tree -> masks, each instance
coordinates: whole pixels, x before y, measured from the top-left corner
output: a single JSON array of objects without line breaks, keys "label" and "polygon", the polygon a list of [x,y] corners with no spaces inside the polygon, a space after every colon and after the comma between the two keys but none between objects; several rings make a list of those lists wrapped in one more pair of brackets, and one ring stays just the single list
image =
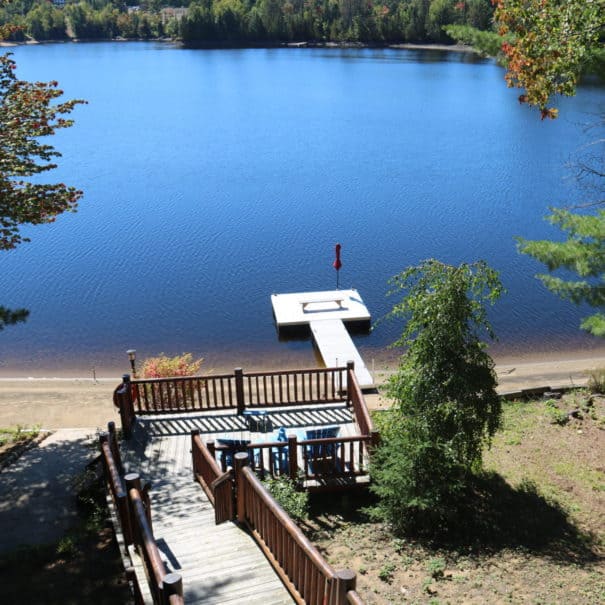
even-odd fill
[{"label": "tree", "polygon": [[[508,36],[502,47],[508,59],[507,84],[525,89],[519,100],[540,107],[542,117],[556,118],[558,111],[547,105],[554,94],[574,95],[579,75],[587,68],[597,70],[604,51],[597,44],[605,26],[605,0],[498,0],[495,18],[500,24],[500,34]],[[548,221],[562,229],[566,236],[565,241],[529,240],[518,238],[518,249],[545,264],[549,271],[565,270],[575,272],[579,280],[546,274],[537,275],[548,289],[564,299],[602,309],[605,305],[605,210],[592,215],[585,212],[573,212],[569,209],[551,209]],[[579,166],[579,178],[591,177],[593,186],[601,192],[603,188],[603,153],[582,161]],[[596,336],[605,337],[605,315],[601,310],[582,321],[581,327]],[[603,149],[605,139],[599,138],[588,147],[592,150]],[[587,204],[588,207],[603,204],[605,199]],[[601,117],[601,127],[605,121]]]},{"label": "tree", "polygon": [[525,91],[519,98],[521,102],[526,102],[540,109],[542,117],[556,118],[558,110],[548,106],[551,97],[558,94],[570,96],[575,94],[576,84],[584,66],[590,59],[590,51],[597,43],[605,25],[605,0],[496,0],[495,19],[499,26],[499,34],[508,37],[501,48],[507,58],[507,72],[505,77],[508,86],[520,88]]},{"label": "tree", "polygon": [[[605,210],[598,211],[596,215],[574,213],[565,209],[552,209],[548,221],[561,228],[567,235],[567,240],[560,242],[544,240],[534,241],[518,239],[520,251],[533,257],[546,265],[549,271],[565,269],[575,272],[580,279],[566,279],[548,274],[541,274],[537,276],[549,290],[561,297],[577,304],[584,303],[600,309],[605,308]],[[599,311],[583,320],[581,327],[596,336],[605,337],[605,313]]]},{"label": "tree", "polygon": [[382,428],[382,442],[373,459],[374,492],[381,498],[377,513],[397,529],[430,527],[437,528],[455,511],[455,502],[467,485],[472,473],[481,467],[482,451],[500,425],[501,403],[495,389],[497,384],[493,362],[480,338],[481,330],[494,337],[486,315],[485,304],[494,302],[503,291],[497,273],[482,262],[452,266],[430,259],[391,279],[395,292],[408,291],[403,300],[394,306],[390,315],[408,320],[402,335],[395,345],[408,347],[388,385],[388,394],[395,400],[388,420]]},{"label": "tree", "polygon": [[[29,177],[51,170],[57,166],[52,160],[61,155],[51,146],[40,139],[53,135],[57,130],[71,126],[73,122],[62,117],[71,112],[75,105],[84,102],[77,99],[56,104],[52,102],[63,94],[56,83],[29,82],[18,79],[15,72],[16,65],[9,53],[0,56],[0,250],[9,250],[30,239],[21,234],[21,225],[34,225],[53,222],[58,214],[67,211],[74,211],[82,192],[62,184],[49,184],[29,181]],[[28,313],[23,309],[12,311],[0,306],[0,330],[9,324],[24,320]]]}]

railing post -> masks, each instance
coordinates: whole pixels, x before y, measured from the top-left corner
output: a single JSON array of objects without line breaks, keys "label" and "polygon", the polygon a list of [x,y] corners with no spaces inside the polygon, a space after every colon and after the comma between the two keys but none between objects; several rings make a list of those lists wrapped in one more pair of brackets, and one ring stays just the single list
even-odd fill
[{"label": "railing post", "polygon": [[235,385],[237,408],[237,414],[242,415],[245,409],[244,389],[243,376],[243,372],[242,368],[236,368],[234,371],[235,381]]},{"label": "railing post", "polygon": [[200,429],[191,429],[191,448],[192,458],[193,476],[193,480],[196,481],[197,479],[198,470],[197,465],[199,453],[196,452],[195,437],[200,435]]},{"label": "railing post", "polygon": [[348,361],[346,366],[347,368],[347,384],[346,388],[347,394],[347,401],[346,399],[347,406],[350,406],[352,402],[352,395],[353,385],[352,376],[354,372],[354,361]]},{"label": "railing post", "polygon": [[289,434],[288,437],[288,454],[289,474],[291,481],[296,481],[298,473],[298,461],[297,457],[298,451],[297,442],[297,438],[295,434]]},{"label": "railing post", "polygon": [[119,395],[120,405],[120,415],[125,438],[129,438],[131,435],[131,428],[134,421],[135,414],[132,399],[132,394],[129,374],[123,374],[123,382],[121,390],[122,391]]},{"label": "railing post", "polygon": [[237,519],[239,523],[244,524],[246,519],[245,510],[246,505],[245,502],[245,491],[243,473],[243,468],[249,464],[248,454],[244,452],[235,453],[234,459],[235,463],[235,479],[236,495]]},{"label": "railing post", "polygon": [[120,475],[124,475],[124,467],[122,461],[118,443],[115,422],[111,421],[108,424],[108,429],[109,443],[112,454]]},{"label": "railing post", "polygon": [[128,503],[128,498],[127,493],[122,493],[116,496],[116,506],[124,540],[125,551],[128,552],[128,546],[134,543],[134,538],[130,513]]},{"label": "railing post", "polygon": [[148,493],[148,486],[144,489],[143,489],[140,477],[138,473],[129,473],[124,477],[127,493],[132,489],[136,489],[139,493],[143,502],[148,523],[151,530],[153,533],[153,529],[151,517],[151,512],[150,501]]},{"label": "railing post", "polygon": [[335,588],[331,605],[347,605],[347,593],[351,590],[355,590],[356,584],[356,575],[354,571],[347,569],[345,570],[337,571],[334,576]]},{"label": "railing post", "polygon": [[169,605],[171,596],[176,595],[183,598],[183,586],[182,577],[176,573],[167,573],[162,580],[162,593],[163,605]]},{"label": "railing post", "polygon": [[373,449],[379,446],[380,442],[380,432],[377,430],[373,429],[370,433],[370,445],[371,449]]}]

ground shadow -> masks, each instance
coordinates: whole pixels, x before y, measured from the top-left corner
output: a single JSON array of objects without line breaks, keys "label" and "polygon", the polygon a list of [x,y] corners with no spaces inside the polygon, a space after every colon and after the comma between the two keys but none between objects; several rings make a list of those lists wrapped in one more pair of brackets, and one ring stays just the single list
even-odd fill
[{"label": "ground shadow", "polygon": [[[599,561],[602,557],[597,551],[598,537],[579,529],[570,518],[568,513],[556,502],[545,499],[532,484],[527,483],[515,488],[506,482],[502,476],[492,473],[476,478],[463,499],[457,503],[451,517],[432,531],[412,527],[406,530],[405,535],[424,547],[457,552],[472,552],[478,555],[489,555],[505,549],[522,549],[533,554],[564,564],[586,564]],[[312,498],[311,509],[314,520],[321,529],[325,523],[324,529],[332,529],[341,524],[371,522],[368,512],[378,501],[367,491],[353,500],[345,496],[340,499],[325,495],[317,495]]]}]

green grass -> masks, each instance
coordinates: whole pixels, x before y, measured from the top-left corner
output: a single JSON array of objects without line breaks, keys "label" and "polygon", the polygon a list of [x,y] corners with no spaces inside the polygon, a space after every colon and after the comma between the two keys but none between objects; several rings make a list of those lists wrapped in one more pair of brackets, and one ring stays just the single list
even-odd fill
[{"label": "green grass", "polygon": [[31,429],[27,429],[19,425],[16,427],[10,427],[6,428],[0,427],[0,447],[7,445],[10,445],[29,440],[38,436],[39,432],[39,427],[35,427]]}]

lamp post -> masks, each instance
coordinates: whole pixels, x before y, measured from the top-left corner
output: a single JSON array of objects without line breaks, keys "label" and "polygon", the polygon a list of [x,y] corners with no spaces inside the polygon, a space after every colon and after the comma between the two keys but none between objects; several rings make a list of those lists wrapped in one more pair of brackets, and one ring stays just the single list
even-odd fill
[{"label": "lamp post", "polygon": [[130,363],[133,378],[135,379],[137,378],[136,371],[136,350],[134,349],[130,349],[126,351],[126,352],[128,356]]}]

